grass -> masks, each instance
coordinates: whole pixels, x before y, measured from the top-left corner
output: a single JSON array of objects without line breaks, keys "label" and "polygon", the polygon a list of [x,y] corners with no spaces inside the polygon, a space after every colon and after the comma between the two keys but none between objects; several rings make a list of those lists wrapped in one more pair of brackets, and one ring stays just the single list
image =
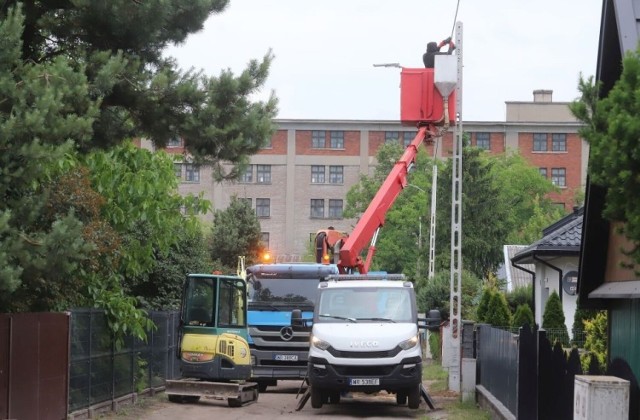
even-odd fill
[{"label": "grass", "polygon": [[427,390],[432,398],[436,399],[436,406],[440,409],[432,413],[420,418],[426,420],[490,420],[491,416],[488,412],[479,408],[474,401],[464,402],[460,401],[459,398],[455,398],[455,394],[448,391],[448,372],[441,366],[439,361],[429,360],[423,366],[423,378],[427,384]]}]

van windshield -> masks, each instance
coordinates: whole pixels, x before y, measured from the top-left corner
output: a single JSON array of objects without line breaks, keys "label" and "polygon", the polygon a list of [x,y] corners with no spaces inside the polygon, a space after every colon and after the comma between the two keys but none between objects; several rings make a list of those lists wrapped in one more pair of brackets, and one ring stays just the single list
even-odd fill
[{"label": "van windshield", "polygon": [[336,288],[322,290],[317,310],[317,322],[342,322],[346,319],[352,322],[416,322],[414,305],[411,295],[412,289],[402,288]]}]

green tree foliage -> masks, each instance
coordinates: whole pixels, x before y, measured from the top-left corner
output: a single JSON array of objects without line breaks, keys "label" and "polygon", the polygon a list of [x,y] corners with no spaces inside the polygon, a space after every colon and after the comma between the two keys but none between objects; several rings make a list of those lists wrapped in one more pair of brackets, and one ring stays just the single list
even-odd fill
[{"label": "green tree foliage", "polygon": [[515,288],[511,291],[506,293],[506,298],[510,308],[513,314],[520,305],[527,305],[530,309],[533,308],[533,299],[532,301],[533,285],[526,285],[528,286],[518,287]]},{"label": "green tree foliage", "polygon": [[247,266],[258,260],[258,256],[263,248],[261,241],[261,227],[258,219],[248,200],[243,200],[233,196],[229,205],[226,209],[216,211],[214,215],[214,221],[211,233],[210,257],[218,269],[224,272],[235,272],[239,256],[246,256]]},{"label": "green tree foliage", "polygon": [[569,344],[569,339],[563,310],[558,293],[554,290],[547,300],[543,314],[543,319],[542,328],[549,330],[549,337],[552,342],[556,340],[561,342],[563,346],[567,347]]},{"label": "green tree foliage", "polygon": [[[209,0],[149,2],[124,0],[105,1],[24,2],[25,25],[17,32],[23,44],[12,50],[13,58],[30,65],[58,66],[62,63],[74,63],[64,78],[48,77],[49,82],[84,91],[74,96],[81,110],[96,99],[99,111],[83,130],[93,132],[76,143],[85,150],[97,147],[106,148],[116,145],[126,138],[148,137],[159,147],[164,147],[171,138],[184,137],[187,149],[198,161],[243,163],[248,156],[256,152],[270,136],[277,102],[273,94],[267,102],[253,102],[249,99],[265,82],[273,56],[269,50],[261,60],[252,60],[237,78],[230,70],[223,70],[219,76],[209,77],[195,70],[181,71],[173,59],[165,56],[165,47],[184,42],[189,35],[202,29],[205,21],[211,14],[222,13],[229,0]],[[0,7],[0,19],[7,19],[18,0],[7,0]],[[58,144],[66,140],[65,136],[55,132],[56,124],[40,121]],[[74,125],[79,132],[84,112],[79,112]],[[88,83],[73,83],[70,77],[73,71],[76,78],[87,79]],[[233,170],[230,176],[238,175]]]},{"label": "green tree foliage", "polygon": [[[0,311],[52,308],[52,297],[64,289],[64,281],[75,276],[80,266],[90,253],[92,247],[83,240],[83,227],[72,207],[47,209],[47,201],[52,189],[58,184],[54,179],[70,168],[68,156],[72,151],[73,142],[83,143],[91,138],[91,126],[98,111],[97,104],[89,98],[87,81],[80,64],[73,68],[63,56],[56,57],[45,63],[37,63],[20,59],[23,48],[21,37],[25,22],[19,10],[10,8],[0,15],[0,278]],[[12,293],[22,287],[23,296],[26,289],[33,289],[33,295],[42,297],[45,301],[37,304],[33,301],[20,304],[12,298]]]},{"label": "green tree foliage", "polygon": [[577,308],[574,315],[574,321],[572,327],[572,342],[575,342],[579,335],[583,334],[585,330],[584,322],[587,320],[591,320],[595,317],[598,312],[597,310],[589,309],[585,309],[580,305],[580,301],[578,299],[576,303]]},{"label": "green tree foliage", "polygon": [[586,338],[584,348],[586,351],[581,360],[583,365],[588,367],[590,360],[590,356],[595,356],[598,362],[601,371],[604,372],[606,370],[607,350],[607,315],[605,311],[599,311],[593,319],[584,321],[584,323]]},{"label": "green tree foliage", "polygon": [[[417,303],[419,311],[424,312],[431,310],[440,310],[444,318],[448,317],[450,310],[450,276],[449,272],[437,272],[434,278],[420,284],[416,287],[417,291]],[[477,304],[477,296],[479,295],[481,286],[481,280],[469,272],[463,270],[462,276],[461,303],[461,314],[463,319],[468,320],[475,319],[475,307]]]},{"label": "green tree foliage", "polygon": [[496,290],[490,287],[482,287],[482,292],[480,300],[476,310],[476,318],[479,323],[487,323],[487,315],[489,308],[489,304],[493,295],[498,292]]},{"label": "green tree foliage", "polygon": [[127,283],[127,292],[138,299],[141,305],[147,309],[157,310],[178,309],[181,302],[182,286],[187,273],[204,273],[211,272],[211,265],[208,260],[207,244],[202,231],[197,229],[190,229],[185,225],[178,225],[174,233],[177,241],[170,246],[169,252],[163,253],[154,250],[155,263],[150,271],[129,279]]},{"label": "green tree foliage", "polygon": [[491,325],[498,327],[512,326],[512,315],[505,297],[503,293],[496,291],[491,295],[485,319],[485,322]]},{"label": "green tree foliage", "polygon": [[524,326],[526,324],[533,328],[535,324],[533,312],[528,304],[520,304],[517,308],[514,314],[512,323],[512,327],[517,328]]},{"label": "green tree foliage", "polygon": [[581,75],[578,87],[582,96],[570,106],[573,113],[584,125],[579,131],[580,136],[588,142],[590,147],[589,166],[590,182],[607,188],[607,192],[603,214],[608,220],[626,222],[622,228],[624,235],[632,241],[634,248],[629,251],[636,264],[640,264],[640,210],[640,179],[637,175],[640,164],[640,146],[638,142],[640,135],[640,125],[637,117],[640,112],[640,51],[627,52],[623,58],[621,75],[606,97],[599,99],[600,85],[594,83],[593,76],[585,80]]}]

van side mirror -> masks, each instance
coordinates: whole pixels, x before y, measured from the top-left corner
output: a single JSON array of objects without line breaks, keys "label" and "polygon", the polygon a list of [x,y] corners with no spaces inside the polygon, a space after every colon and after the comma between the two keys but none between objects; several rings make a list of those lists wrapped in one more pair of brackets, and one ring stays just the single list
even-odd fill
[{"label": "van side mirror", "polygon": [[418,327],[421,329],[426,329],[430,331],[438,331],[440,327],[442,320],[441,314],[439,310],[429,310],[427,314],[426,318],[418,318]]}]

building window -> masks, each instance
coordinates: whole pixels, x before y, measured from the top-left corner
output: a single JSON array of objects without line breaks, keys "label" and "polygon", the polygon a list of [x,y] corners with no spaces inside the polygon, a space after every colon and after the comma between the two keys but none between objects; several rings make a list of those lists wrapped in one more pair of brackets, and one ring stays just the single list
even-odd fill
[{"label": "building window", "polygon": [[311,218],[324,218],[324,199],[311,199],[311,209],[310,214]]},{"label": "building window", "polygon": [[385,144],[393,143],[397,143],[400,137],[398,131],[386,131],[385,134]]},{"label": "building window", "polygon": [[490,133],[484,132],[480,132],[476,133],[476,147],[477,147],[484,150],[490,150]]},{"label": "building window", "polygon": [[546,179],[547,177],[547,168],[538,168],[539,170],[540,175],[544,178]]},{"label": "building window", "polygon": [[564,168],[552,168],[551,171],[551,179],[553,184],[559,187],[565,187],[566,185],[566,169]]},{"label": "building window", "polygon": [[188,182],[200,182],[200,170],[199,165],[191,164],[186,164],[185,179]]},{"label": "building window", "polygon": [[257,174],[257,182],[260,183],[271,183],[271,165],[257,165],[256,176]]},{"label": "building window", "polygon": [[330,170],[329,183],[334,184],[343,184],[344,180],[344,167],[342,166],[330,166],[329,168]]},{"label": "building window", "polygon": [[266,198],[256,198],[256,215],[259,217],[270,217],[270,199]]},{"label": "building window", "polygon": [[547,134],[543,133],[534,133],[533,136],[533,151],[547,151]]},{"label": "building window", "polygon": [[413,140],[417,134],[417,132],[415,131],[405,131],[407,132],[403,132],[403,145],[405,148],[410,145]]},{"label": "building window", "polygon": [[563,152],[567,151],[567,149],[566,134],[562,133],[564,134],[552,134],[552,151],[557,152]]},{"label": "building window", "polygon": [[182,163],[174,163],[174,171],[177,178],[182,179]]},{"label": "building window", "polygon": [[269,232],[261,232],[261,242],[264,247],[268,249],[269,249],[269,241],[270,237]]},{"label": "building window", "polygon": [[343,149],[344,147],[344,132],[342,131],[331,131],[330,136],[330,147],[333,149]]},{"label": "building window", "polygon": [[311,183],[325,183],[325,166],[316,165],[312,165],[311,168]]},{"label": "building window", "polygon": [[316,130],[312,131],[312,148],[325,148],[325,131],[321,131]]},{"label": "building window", "polygon": [[253,181],[253,165],[248,165],[244,172],[241,174],[239,182],[244,183],[252,183]]},{"label": "building window", "polygon": [[167,148],[172,148],[181,147],[182,145],[182,141],[180,137],[172,137],[167,143]]},{"label": "building window", "polygon": [[339,199],[330,199],[329,202],[329,217],[332,218],[342,218],[343,212],[343,200]]}]

